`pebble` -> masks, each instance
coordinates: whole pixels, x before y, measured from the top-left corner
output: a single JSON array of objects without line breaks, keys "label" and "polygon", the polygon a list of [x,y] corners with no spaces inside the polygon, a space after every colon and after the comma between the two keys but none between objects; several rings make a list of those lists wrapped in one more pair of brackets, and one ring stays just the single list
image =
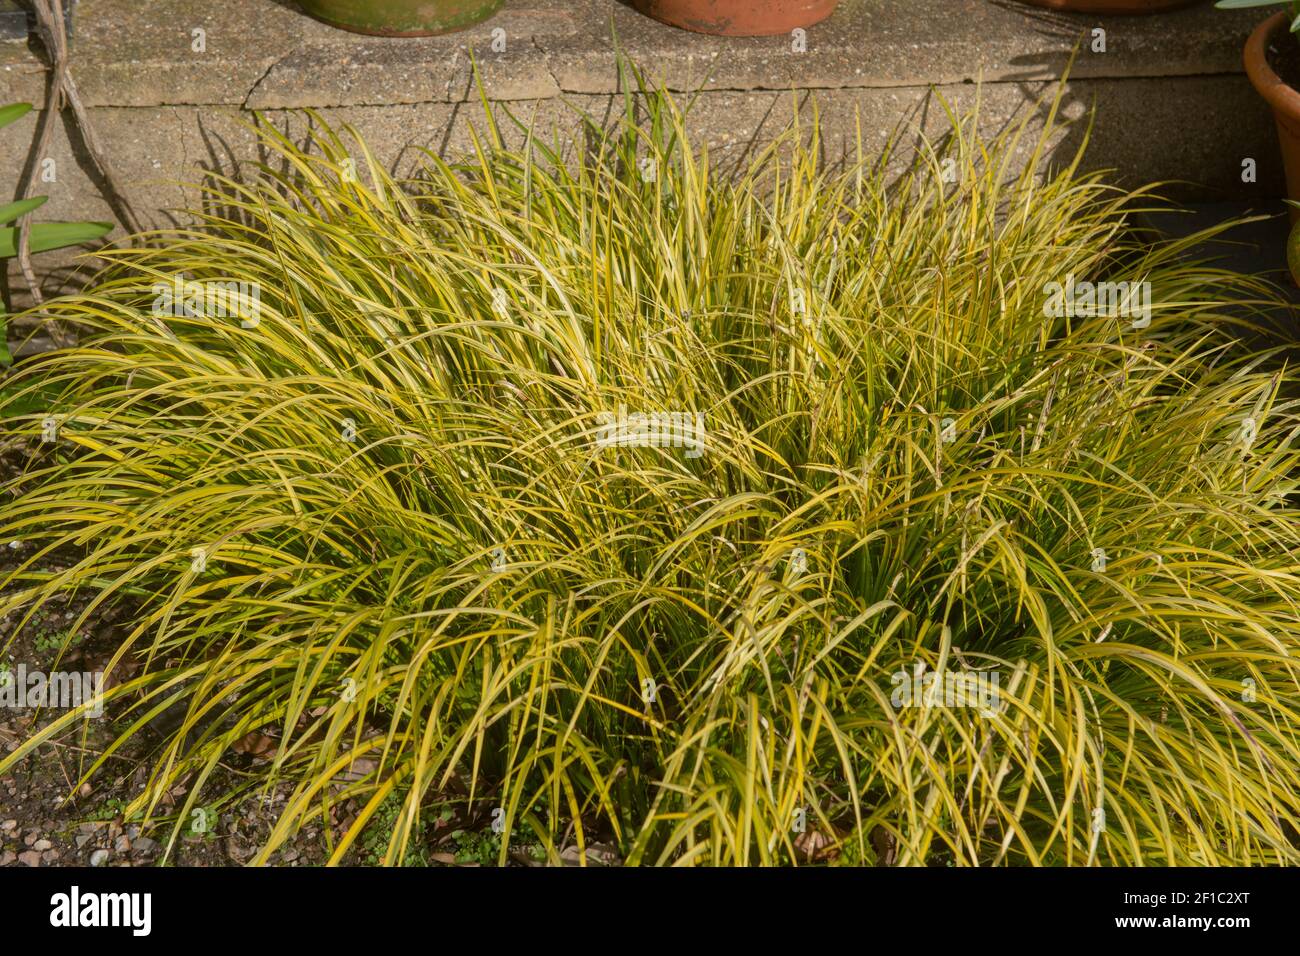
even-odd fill
[{"label": "pebble", "polygon": [[102,866],[108,860],[109,854],[108,850],[98,849],[91,854],[90,861],[91,866],[96,867]]},{"label": "pebble", "polygon": [[17,828],[17,819],[10,819],[0,822],[0,832],[9,832]]},{"label": "pebble", "polygon": [[144,854],[150,853],[157,849],[158,845],[154,840],[148,837],[141,837],[134,841],[134,849],[137,853]]},{"label": "pebble", "polygon": [[60,852],[56,849],[49,849],[42,854],[42,860],[48,863],[52,863],[56,861],[60,858]]},{"label": "pebble", "polygon": [[118,837],[114,845],[114,850],[120,854],[129,853],[131,849],[131,841],[127,836],[123,835]]},{"label": "pebble", "polygon": [[50,840],[42,838],[31,844],[32,849],[38,851],[43,852],[51,849],[53,845]]},{"label": "pebble", "polygon": [[78,848],[82,847],[98,833],[100,828],[94,823],[83,823],[77,826],[77,833],[75,837],[75,843]]},{"label": "pebble", "polygon": [[32,850],[28,850],[18,855],[18,860],[25,865],[31,867],[38,867],[40,864],[41,854]]},{"label": "pebble", "polygon": [[24,845],[31,848],[38,838],[37,831],[30,831],[23,838]]},{"label": "pebble", "polygon": [[0,854],[0,867],[9,866],[17,860],[17,855],[12,851],[5,851]]}]

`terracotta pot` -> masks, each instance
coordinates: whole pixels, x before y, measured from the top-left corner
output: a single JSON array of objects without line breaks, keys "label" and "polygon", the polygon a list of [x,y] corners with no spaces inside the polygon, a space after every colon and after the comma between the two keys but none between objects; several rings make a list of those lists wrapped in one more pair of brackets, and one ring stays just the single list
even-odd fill
[{"label": "terracotta pot", "polygon": [[838,6],[839,0],[633,0],[634,6],[642,12],[663,22],[695,32],[732,36],[765,36],[785,34],[795,29],[812,25],[828,17]]},{"label": "terracotta pot", "polygon": [[1069,12],[1096,14],[1106,14],[1129,15],[1157,13],[1189,5],[1197,0],[1021,0],[1033,5]]},{"label": "terracotta pot", "polygon": [[358,33],[387,36],[426,36],[461,30],[487,19],[501,8],[505,0],[297,0],[306,13],[333,26]]},{"label": "terracotta pot", "polygon": [[[1293,199],[1300,199],[1300,93],[1280,78],[1268,62],[1268,48],[1270,40],[1279,32],[1287,33],[1290,18],[1285,10],[1267,19],[1256,28],[1247,41],[1244,58],[1247,75],[1257,91],[1273,109],[1283,157],[1288,194]],[[1300,211],[1292,207],[1291,222],[1300,221]],[[1285,35],[1285,42],[1296,44],[1296,39]]]}]

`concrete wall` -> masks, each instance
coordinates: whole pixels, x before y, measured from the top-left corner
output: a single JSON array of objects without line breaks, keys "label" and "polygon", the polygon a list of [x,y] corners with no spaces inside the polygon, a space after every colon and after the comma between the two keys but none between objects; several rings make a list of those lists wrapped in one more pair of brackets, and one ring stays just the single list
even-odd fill
[{"label": "concrete wall", "polygon": [[[257,156],[246,122],[259,109],[296,135],[304,128],[303,106],[358,127],[384,162],[401,171],[416,162],[415,145],[452,155],[468,147],[470,125],[483,120],[471,72],[471,50],[488,96],[544,129],[572,130],[576,107],[602,115],[620,91],[615,52],[621,49],[653,79],[683,93],[702,90],[690,118],[695,134],[725,158],[778,133],[798,104],[820,108],[829,155],[851,145],[860,128],[867,148],[878,149],[901,123],[905,140],[947,128],[939,96],[965,109],[981,98],[983,127],[990,133],[1021,117],[1063,72],[1080,42],[1063,107],[1076,120],[1097,109],[1088,166],[1114,169],[1117,182],[1180,181],[1167,191],[1182,198],[1266,200],[1282,192],[1281,170],[1270,115],[1240,71],[1241,44],[1261,12],[1216,12],[1208,4],[1161,16],[1115,18],[1063,15],[1007,0],[845,0],[833,18],[808,30],[803,52],[789,38],[725,39],[693,35],[652,22],[616,0],[510,0],[497,18],[462,34],[424,39],[374,39],[337,31],[303,16],[288,0],[81,0],[72,70],[98,130],[137,209],[152,226],[181,221],[194,196],[180,185]],[[46,218],[113,218],[79,142],[64,122],[51,152],[57,179],[39,185],[52,198],[42,212]],[[44,99],[43,66],[23,42],[0,43],[0,102]],[[13,196],[22,164],[33,162],[36,113],[1,132],[0,195]],[[1258,182],[1242,183],[1243,159],[1257,160]],[[1058,146],[1064,156],[1078,145],[1082,124]],[[1093,28],[1105,29],[1105,53],[1091,50]],[[42,271],[58,270],[67,259],[42,257]]]}]

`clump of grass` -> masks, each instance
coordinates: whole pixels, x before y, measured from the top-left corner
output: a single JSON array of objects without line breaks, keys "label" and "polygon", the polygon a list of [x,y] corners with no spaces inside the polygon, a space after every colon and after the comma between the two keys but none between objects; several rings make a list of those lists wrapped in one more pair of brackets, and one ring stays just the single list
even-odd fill
[{"label": "clump of grass", "polygon": [[[337,862],[378,813],[388,822],[384,864],[416,852],[430,808],[458,801],[477,820],[498,809],[510,842],[540,845],[548,861],[600,839],[633,864],[761,864],[833,859],[910,864],[1229,864],[1297,862],[1297,413],[1290,377],[1237,350],[1233,330],[1260,287],[1186,258],[1187,243],[1150,247],[1133,236],[1127,216],[1148,200],[1046,158],[1054,123],[1037,139],[1023,126],[983,143],[972,116],[954,116],[952,136],[892,183],[879,159],[823,169],[816,128],[794,133],[731,176],[691,142],[673,99],[647,91],[611,131],[589,120],[587,148],[569,155],[536,135],[509,149],[495,116],[465,163],[429,158],[415,181],[395,182],[354,132],[320,126],[309,151],[263,126],[274,160],[243,180],[219,179],[201,224],[122,251],[92,288],[47,310],[83,330],[82,344],[40,358],[18,372],[17,395],[58,394],[46,410],[7,417],[7,432],[34,438],[52,417],[59,438],[0,501],[0,537],[24,542],[0,610],[34,609],[61,593],[93,594],[74,630],[107,605],[129,600],[140,609],[111,666],[139,667],[108,693],[128,739],[180,708],[132,810],[154,814],[167,790],[189,781],[183,821],[236,741],[257,730],[277,746],[248,772],[295,788],[259,859],[343,798],[364,806],[332,850]],[[1152,322],[1142,329],[1115,315],[1045,317],[1045,289],[1070,277],[1151,283]],[[177,278],[260,289],[257,315],[154,315],[159,289]],[[998,676],[989,714],[927,698],[891,699],[916,668]],[[608,442],[619,409],[703,424],[681,448]],[[76,718],[72,713],[0,761],[0,773]],[[52,553],[77,555],[64,570],[42,571]]]}]

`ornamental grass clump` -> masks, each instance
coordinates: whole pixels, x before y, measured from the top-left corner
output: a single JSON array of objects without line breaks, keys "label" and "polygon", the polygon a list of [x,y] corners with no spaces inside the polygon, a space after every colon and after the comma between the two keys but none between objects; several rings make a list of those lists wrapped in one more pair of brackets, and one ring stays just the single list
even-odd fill
[{"label": "ornamental grass clump", "polygon": [[[1282,362],[1241,349],[1238,332],[1267,289],[1188,258],[1191,241],[1151,246],[1131,230],[1129,214],[1149,201],[1047,157],[1058,123],[1036,134],[1025,123],[985,143],[968,115],[899,177],[862,153],[830,170],[807,123],[727,175],[689,137],[684,114],[668,95],[645,90],[611,129],[586,119],[587,148],[570,151],[493,115],[464,163],[428,156],[412,181],[395,181],[353,131],[318,124],[308,149],[262,124],[271,159],[237,179],[215,177],[200,223],[122,250],[86,292],[48,303],[47,314],[81,331],[80,344],[25,363],[14,380],[4,431],[34,450],[0,503],[0,537],[16,542],[0,608],[23,619],[63,594],[89,598],[74,629],[119,604],[134,622],[110,664],[106,708],[119,744],[151,740],[148,783],[126,812],[182,833],[193,813],[278,784],[292,792],[258,859],[347,799],[362,808],[330,845],[340,862],[372,819],[384,819],[383,862],[418,857],[439,813],[491,836],[498,861],[523,845],[551,863],[599,844],[630,864],[1253,864],[1297,862],[1300,549],[1294,380]],[[82,718],[72,710],[0,761],[0,773]],[[234,752],[254,733],[272,742],[256,760]],[[239,786],[214,770],[235,760]]]}]

